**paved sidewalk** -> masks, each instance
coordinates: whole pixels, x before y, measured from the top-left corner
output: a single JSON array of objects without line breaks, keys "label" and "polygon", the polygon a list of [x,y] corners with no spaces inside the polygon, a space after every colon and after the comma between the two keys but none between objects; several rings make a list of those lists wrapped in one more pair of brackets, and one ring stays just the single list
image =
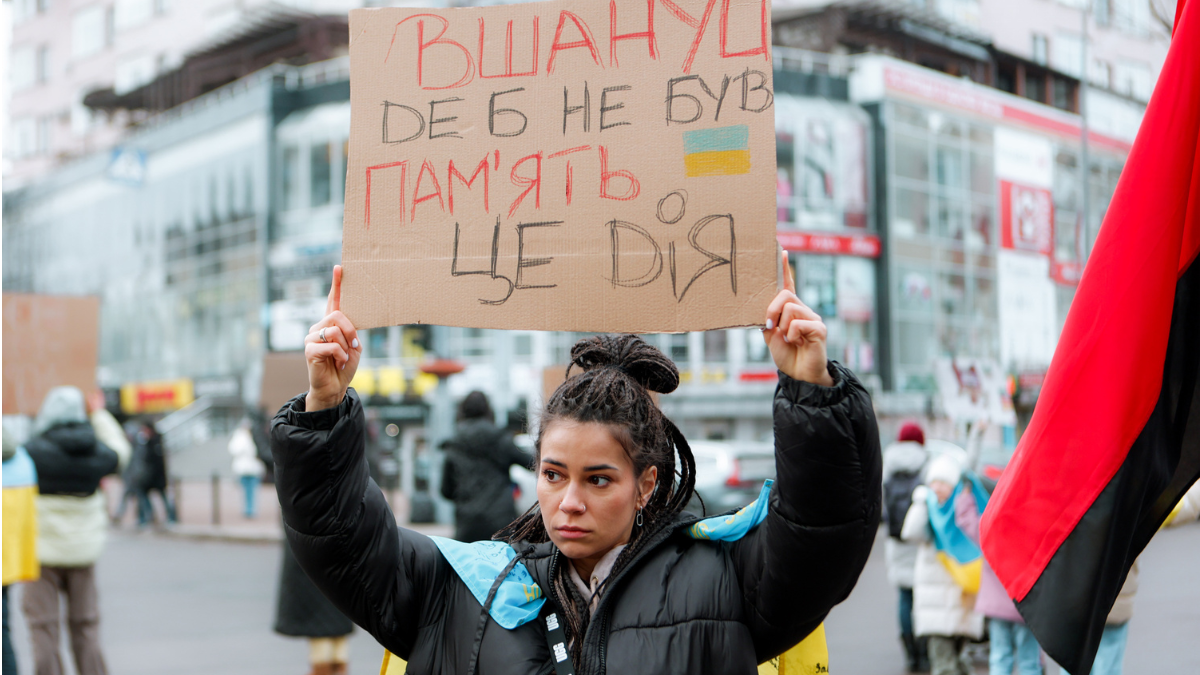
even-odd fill
[{"label": "paved sidewalk", "polygon": [[[155,530],[171,536],[214,540],[275,542],[283,539],[279,504],[273,484],[260,484],[256,497],[257,512],[252,519],[244,515],[244,492],[240,483],[228,478],[219,478],[215,490],[212,480],[195,479],[178,481],[167,490],[173,495],[179,522],[173,525],[165,525],[165,509],[157,494],[150,496],[155,513]],[[400,525],[428,535],[450,536],[453,530],[449,524],[412,524],[408,522],[408,501],[401,492],[385,493]],[[110,504],[110,513],[115,512],[124,488],[120,479],[110,477],[102,484]],[[132,499],[121,522],[114,525],[119,529],[132,531],[137,529],[135,508]]]}]

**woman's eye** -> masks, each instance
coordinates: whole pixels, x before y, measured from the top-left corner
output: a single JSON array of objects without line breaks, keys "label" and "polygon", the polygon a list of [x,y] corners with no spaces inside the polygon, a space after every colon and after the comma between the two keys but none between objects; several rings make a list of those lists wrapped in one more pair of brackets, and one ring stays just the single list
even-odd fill
[{"label": "woman's eye", "polygon": [[602,487],[606,486],[611,483],[611,479],[607,477],[603,476],[592,476],[590,479],[593,484],[597,486]]},{"label": "woman's eye", "polygon": [[553,482],[559,479],[560,476],[558,472],[551,470],[544,470],[543,475],[548,481]]}]

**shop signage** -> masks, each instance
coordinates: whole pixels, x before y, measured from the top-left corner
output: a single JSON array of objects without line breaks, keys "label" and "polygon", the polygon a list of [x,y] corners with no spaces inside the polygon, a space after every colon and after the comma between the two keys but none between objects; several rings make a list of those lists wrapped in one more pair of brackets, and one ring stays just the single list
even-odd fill
[{"label": "shop signage", "polygon": [[136,383],[121,386],[121,408],[124,413],[133,415],[162,413],[177,410],[193,402],[194,398],[193,384],[191,379],[180,379],[176,380]]},{"label": "shop signage", "polygon": [[1003,248],[1047,255],[1052,254],[1053,240],[1054,208],[1052,195],[1049,190],[1001,180],[999,184],[1001,220],[1001,244]]},{"label": "shop signage", "polygon": [[1078,262],[1074,262],[1051,260],[1050,271],[1050,275],[1053,280],[1062,285],[1077,286],[1081,278],[1083,270],[1083,265]]},{"label": "shop signage", "polygon": [[779,245],[787,251],[821,254],[847,255],[871,258],[879,257],[882,247],[880,237],[871,234],[851,235],[807,232],[787,230],[781,230],[776,232]]},{"label": "shop signage", "polygon": [[755,325],[776,290],[776,150],[769,0],[680,5],[643,0],[556,1],[460,8],[375,8],[350,11],[352,114],[343,235],[343,309],[359,328],[419,323],[490,328],[670,332]]}]

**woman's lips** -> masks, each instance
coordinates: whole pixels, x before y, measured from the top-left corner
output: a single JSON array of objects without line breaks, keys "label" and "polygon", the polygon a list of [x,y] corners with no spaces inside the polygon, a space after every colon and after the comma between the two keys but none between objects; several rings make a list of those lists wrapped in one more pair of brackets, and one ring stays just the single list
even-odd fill
[{"label": "woman's lips", "polygon": [[562,538],[569,539],[579,539],[589,534],[590,532],[582,528],[567,526],[557,528],[557,531]]}]

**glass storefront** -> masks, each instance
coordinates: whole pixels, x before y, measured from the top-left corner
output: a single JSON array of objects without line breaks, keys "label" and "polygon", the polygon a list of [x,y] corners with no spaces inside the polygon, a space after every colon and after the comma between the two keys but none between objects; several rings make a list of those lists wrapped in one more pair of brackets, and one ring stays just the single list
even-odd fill
[{"label": "glass storefront", "polygon": [[[828,327],[828,354],[862,375],[877,372],[876,260],[847,253],[841,249],[848,237],[872,236],[873,226],[870,216],[869,153],[870,119],[858,106],[819,99],[776,94],[776,113],[778,226],[784,246],[789,249],[799,297],[822,317]],[[805,236],[787,237],[792,231]]]},{"label": "glass storefront", "polygon": [[995,219],[995,191],[992,127],[950,114],[891,100],[881,109],[888,134],[886,141],[889,227],[889,278],[893,329],[891,333],[895,389],[902,391],[933,391],[932,362],[939,357],[999,358],[996,338]]}]

